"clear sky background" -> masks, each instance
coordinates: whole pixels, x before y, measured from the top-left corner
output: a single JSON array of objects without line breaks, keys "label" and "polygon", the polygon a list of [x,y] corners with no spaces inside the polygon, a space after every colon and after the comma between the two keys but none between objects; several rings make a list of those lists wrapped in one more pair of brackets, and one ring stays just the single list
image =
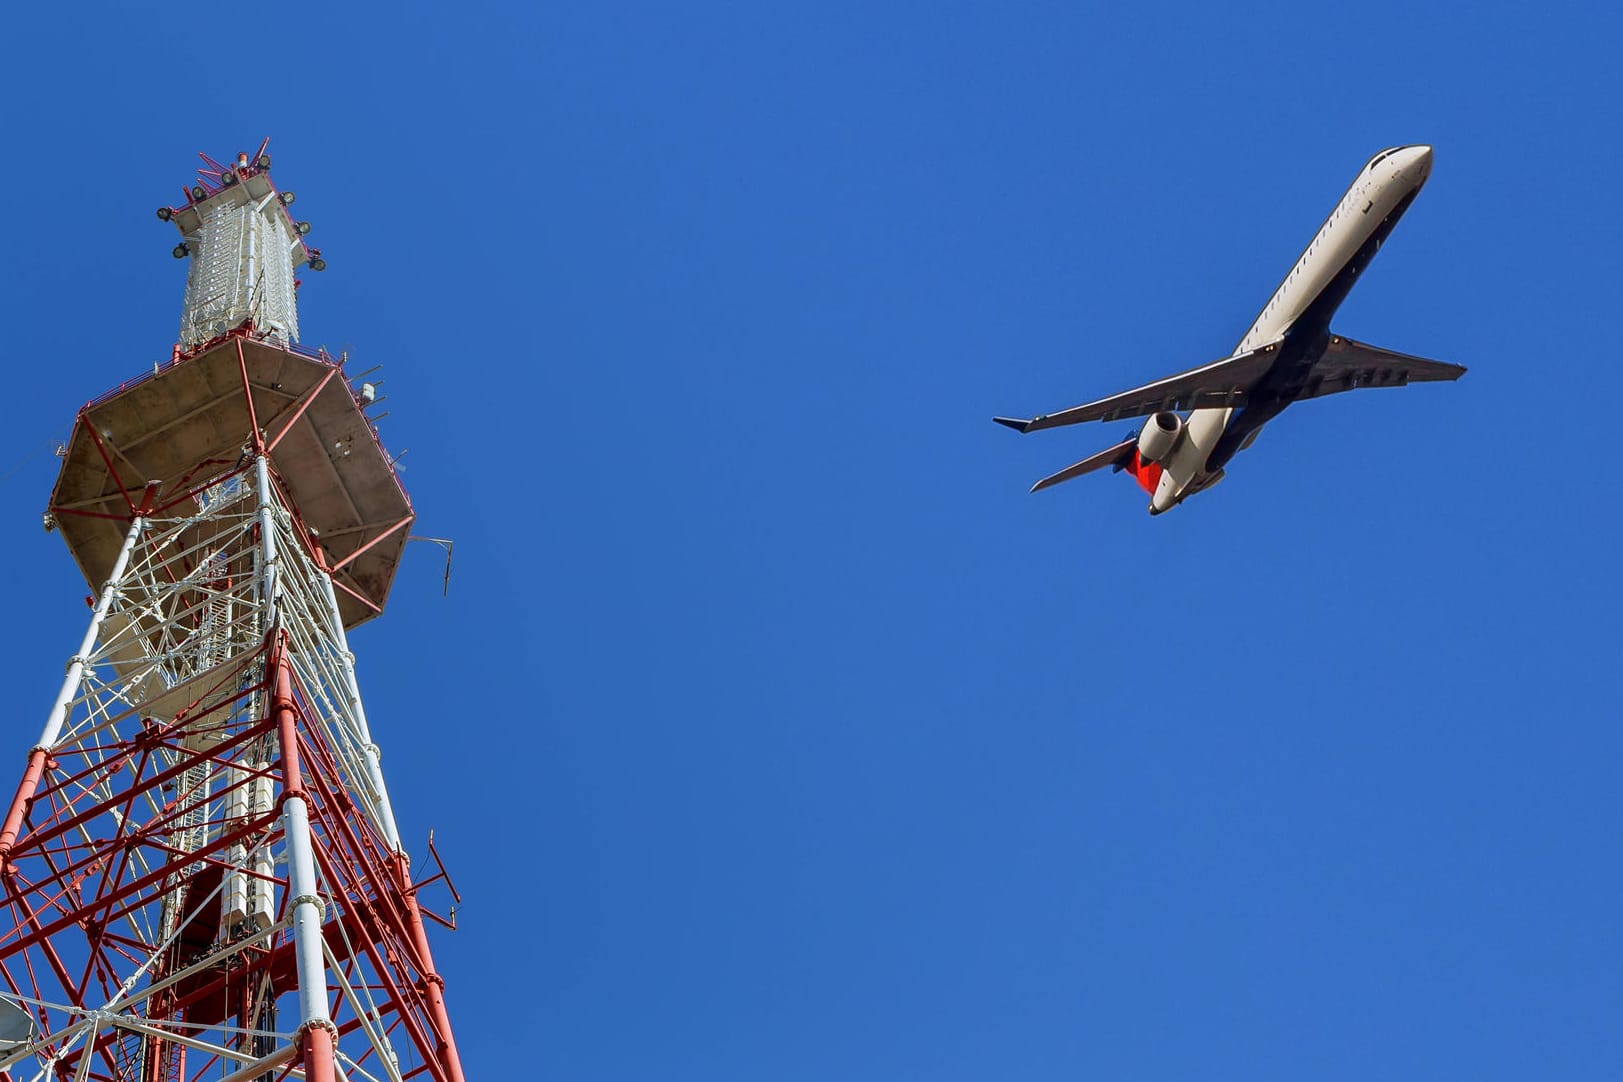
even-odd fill
[{"label": "clear sky background", "polygon": [[[449,598],[437,549],[412,546],[385,616],[355,634],[364,692],[404,829],[417,852],[431,827],[466,898],[459,932],[434,938],[468,1077],[584,1080],[1617,1078],[1623,1071],[1623,875],[1616,472],[1623,18],[1615,5],[999,3],[388,4],[20,7],[8,15],[3,164],[7,386],[0,412],[0,553],[10,571],[3,645],[17,770],[84,627],[83,581],[39,519],[77,406],[169,354],[184,276],[154,207],[177,200],[201,149],[222,158],[264,137],[331,267],[302,289],[303,340],[386,366],[384,442],[403,457],[422,532],[457,541]],[[1433,177],[1337,318],[1344,334],[1471,367],[1460,383],[1346,394],[1292,408],[1231,466],[1224,485],[1155,520],[1131,481],[1108,473],[1028,496],[1031,481],[1125,436],[1131,422],[1016,436],[989,418],[1058,409],[1226,355],[1366,158],[1384,146],[1433,143]]]}]

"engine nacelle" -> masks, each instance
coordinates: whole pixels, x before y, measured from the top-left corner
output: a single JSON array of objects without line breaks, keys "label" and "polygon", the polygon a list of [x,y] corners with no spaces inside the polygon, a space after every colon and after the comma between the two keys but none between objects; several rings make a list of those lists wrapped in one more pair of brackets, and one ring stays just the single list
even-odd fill
[{"label": "engine nacelle", "polygon": [[1184,434],[1184,419],[1176,413],[1169,411],[1155,413],[1145,424],[1138,438],[1138,451],[1142,460],[1165,464]]}]

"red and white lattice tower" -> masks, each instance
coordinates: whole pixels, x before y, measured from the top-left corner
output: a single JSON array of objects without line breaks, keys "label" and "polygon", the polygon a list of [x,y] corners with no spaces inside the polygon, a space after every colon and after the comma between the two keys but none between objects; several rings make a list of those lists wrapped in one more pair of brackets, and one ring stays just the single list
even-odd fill
[{"label": "red and white lattice tower", "polygon": [[181,205],[158,210],[183,236],[174,254],[191,258],[180,340],[170,359],[80,410],[45,522],[61,534],[93,590],[91,616],[0,826],[0,1079],[242,1082],[296,1077],[318,1082],[463,1077],[427,935],[418,889],[445,875],[436,855],[430,878],[416,883],[395,822],[345,631],[382,611],[414,514],[367,412],[373,388],[353,386],[340,358],[298,347],[295,269],[325,266],[287,210],[293,195],[275,188],[264,149],[224,166],[208,158]]}]

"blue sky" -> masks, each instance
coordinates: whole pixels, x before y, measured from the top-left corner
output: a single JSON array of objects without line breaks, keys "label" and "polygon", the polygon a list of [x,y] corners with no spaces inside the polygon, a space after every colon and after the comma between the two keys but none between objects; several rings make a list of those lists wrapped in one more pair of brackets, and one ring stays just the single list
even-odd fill
[{"label": "blue sky", "polygon": [[[355,5],[158,15],[116,6],[16,12],[5,69],[10,389],[0,407],[0,553],[13,568],[5,649],[18,767],[84,624],[83,585],[59,539],[38,529],[63,437],[79,404],[169,354],[184,280],[153,207],[173,200],[201,150],[223,157],[271,135],[277,181],[294,190],[331,267],[302,291],[303,339],[386,367],[384,441],[403,457],[422,532],[457,540],[449,598],[436,549],[413,548],[384,617],[355,634],[364,693],[406,834],[435,834],[466,900],[459,931],[434,941],[469,1078],[778,1079],[1615,1077],[1623,1068],[1617,577],[1611,388],[1618,363],[1620,16],[1611,4],[1445,5],[697,4]],[[1342,310],[1336,328],[1363,340],[1471,366],[1459,384],[1337,396],[1292,409],[1235,462],[1223,487],[1153,521],[1129,480],[1097,475],[1033,497],[1030,482],[1127,434],[1129,423],[1015,436],[989,417],[1059,408],[1227,354],[1361,163],[1382,146],[1433,143],[1433,178]]]}]

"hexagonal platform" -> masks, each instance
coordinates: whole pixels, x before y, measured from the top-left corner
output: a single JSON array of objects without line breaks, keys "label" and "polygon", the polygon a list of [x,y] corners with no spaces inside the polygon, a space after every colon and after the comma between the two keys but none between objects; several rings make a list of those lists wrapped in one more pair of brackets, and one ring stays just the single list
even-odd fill
[{"label": "hexagonal platform", "polygon": [[346,627],[361,623],[383,610],[414,514],[394,469],[335,358],[283,348],[245,333],[234,333],[90,403],[80,412],[51,501],[51,513],[88,583],[98,588],[110,573],[131,516],[149,482],[159,481],[154,507],[182,505],[212,481],[249,464],[255,421],[270,452],[270,462],[287,502],[306,529],[318,560],[332,570]]}]

